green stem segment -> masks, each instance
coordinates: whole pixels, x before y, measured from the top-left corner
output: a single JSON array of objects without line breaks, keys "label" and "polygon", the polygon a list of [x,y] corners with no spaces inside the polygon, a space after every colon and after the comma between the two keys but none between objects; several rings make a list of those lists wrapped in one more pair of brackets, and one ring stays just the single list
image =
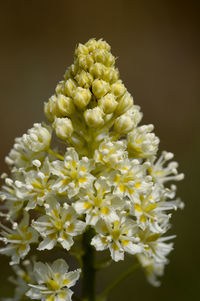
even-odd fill
[{"label": "green stem segment", "polygon": [[64,161],[64,156],[61,155],[51,149],[48,149],[47,152],[51,155],[59,159],[60,160]]},{"label": "green stem segment", "polygon": [[110,284],[108,286],[99,296],[97,299],[98,301],[102,301],[106,300],[106,299],[108,295],[115,287],[129,276],[137,269],[141,266],[139,265],[141,264],[137,263],[133,265],[127,270],[123,273],[118,276],[120,277],[118,277]]},{"label": "green stem segment", "polygon": [[83,235],[83,239],[82,243],[84,254],[83,252],[82,261],[82,297],[84,301],[95,301],[95,278],[96,270],[94,266],[95,262],[95,251],[93,247],[91,245],[91,240],[94,235],[93,230],[94,229],[89,228]]}]

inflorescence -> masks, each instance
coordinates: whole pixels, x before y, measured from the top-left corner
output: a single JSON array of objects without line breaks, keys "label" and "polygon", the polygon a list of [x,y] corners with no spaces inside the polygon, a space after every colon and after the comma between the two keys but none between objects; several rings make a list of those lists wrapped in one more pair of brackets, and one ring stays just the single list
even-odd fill
[{"label": "inflorescence", "polygon": [[68,265],[62,257],[50,264],[26,258],[36,244],[37,250],[53,250],[58,246],[69,252],[88,229],[94,229],[90,244],[98,251],[108,250],[113,261],[124,260],[124,256],[128,254],[137,259],[146,272],[149,281],[156,286],[160,284],[156,277],[163,274],[164,267],[168,261],[167,256],[173,248],[173,242],[167,242],[175,236],[165,236],[170,226],[171,211],[183,207],[183,203],[175,197],[177,187],[173,184],[168,186],[168,182],[182,180],[184,175],[177,172],[177,162],[171,161],[173,154],[165,151],[157,158],[159,139],[153,132],[153,125],[139,125],[142,118],[140,107],[134,104],[133,98],[119,78],[119,72],[115,65],[115,58],[110,51],[110,47],[105,41],[92,39],[85,44],[79,44],[75,51],[74,62],[67,70],[62,81],[57,86],[54,94],[44,106],[44,110],[49,123],[35,124],[21,138],[16,138],[15,143],[6,160],[11,172],[10,178],[6,173],[2,175],[4,182],[0,195],[2,202],[1,216],[4,221],[0,225],[2,229],[0,241],[5,245],[0,249],[0,253],[10,256],[16,277],[12,279],[16,286],[15,295],[12,300],[21,300],[26,296],[31,299],[51,301],[71,300],[72,293],[71,288],[79,278],[81,269],[68,273]]}]

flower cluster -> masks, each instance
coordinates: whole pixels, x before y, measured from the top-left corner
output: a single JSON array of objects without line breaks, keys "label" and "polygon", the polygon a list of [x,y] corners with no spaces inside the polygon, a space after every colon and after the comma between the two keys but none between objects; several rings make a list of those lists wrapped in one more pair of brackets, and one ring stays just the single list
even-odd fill
[{"label": "flower cluster", "polygon": [[[16,138],[13,148],[5,159],[11,170],[11,176],[1,175],[4,182],[0,195],[2,202],[1,215],[5,222],[0,224],[2,230],[0,239],[5,245],[0,249],[0,253],[11,256],[11,262],[17,272],[17,282],[22,289],[18,290],[13,300],[21,300],[22,295],[34,299],[52,301],[71,300],[72,292],[70,288],[77,280],[81,271],[68,272],[68,264],[62,259],[58,259],[52,264],[37,262],[33,263],[34,268],[23,272],[18,264],[26,257],[34,244],[39,251],[53,249],[58,246],[70,252],[74,244],[81,239],[83,233],[92,228],[95,233],[89,243],[98,251],[108,250],[113,261],[123,260],[126,253],[138,259],[145,271],[150,282],[155,285],[160,284],[156,276],[162,275],[165,265],[168,261],[166,257],[173,248],[173,244],[166,242],[174,237],[164,235],[170,227],[171,211],[184,206],[176,196],[176,188],[174,184],[168,185],[168,182],[182,180],[184,174],[178,174],[176,161],[168,162],[173,157],[172,153],[164,152],[157,158],[159,139],[153,132],[153,125],[139,125],[142,118],[140,107],[134,104],[133,99],[119,78],[119,72],[115,67],[115,59],[110,51],[110,47],[105,41],[92,39],[83,45],[79,44],[75,52],[74,62],[67,70],[63,80],[57,85],[55,93],[43,107],[49,124],[35,124],[20,138]],[[57,148],[52,148],[53,135],[57,138]],[[63,152],[64,142],[66,146]]]}]

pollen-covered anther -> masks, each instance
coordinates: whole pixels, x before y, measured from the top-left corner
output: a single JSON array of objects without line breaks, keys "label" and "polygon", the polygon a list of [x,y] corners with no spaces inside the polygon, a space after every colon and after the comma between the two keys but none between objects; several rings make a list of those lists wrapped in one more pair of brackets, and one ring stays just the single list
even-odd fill
[{"label": "pollen-covered anther", "polygon": [[79,87],[74,91],[73,98],[75,104],[78,109],[84,109],[89,103],[91,99],[91,93],[89,89],[86,89],[84,88]]},{"label": "pollen-covered anther", "polygon": [[107,94],[103,97],[99,99],[98,104],[100,107],[104,112],[104,113],[109,114],[114,112],[118,104],[116,100],[115,101],[115,96],[113,94],[109,93]]},{"label": "pollen-covered anther", "polygon": [[102,125],[103,125],[104,121],[103,116],[104,114],[100,107],[94,107],[96,108],[86,110],[84,113],[84,117],[86,122],[89,127],[93,127],[96,128]]},{"label": "pollen-covered anther", "polygon": [[56,118],[53,124],[53,126],[55,130],[56,134],[60,139],[65,140],[71,136],[73,132],[73,126],[71,120],[68,118]]},{"label": "pollen-covered anther", "polygon": [[109,83],[106,82],[100,79],[96,79],[96,81],[95,79],[92,85],[92,90],[96,98],[98,98],[98,99],[102,97],[107,93],[110,91],[110,87]]}]

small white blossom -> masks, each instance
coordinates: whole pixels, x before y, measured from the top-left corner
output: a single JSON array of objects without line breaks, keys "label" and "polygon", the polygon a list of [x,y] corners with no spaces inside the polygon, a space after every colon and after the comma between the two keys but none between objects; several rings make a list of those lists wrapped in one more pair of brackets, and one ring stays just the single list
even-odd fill
[{"label": "small white blossom", "polygon": [[138,254],[137,257],[141,265],[144,269],[147,279],[149,282],[151,284],[156,287],[160,286],[160,281],[156,278],[163,276],[164,272],[165,263],[156,263],[154,259],[152,258],[150,258],[144,254]]},{"label": "small white blossom", "polygon": [[50,130],[46,127],[42,126],[41,124],[35,123],[33,127],[34,128],[32,128],[28,130],[28,134],[24,134],[22,138],[25,146],[29,149],[34,152],[39,152],[44,151],[48,149],[51,141],[51,134]]},{"label": "small white blossom", "polygon": [[101,251],[109,248],[111,256],[114,261],[124,260],[124,251],[130,254],[134,254],[139,253],[143,251],[143,246],[139,243],[139,239],[137,236],[137,226],[134,221],[130,219],[124,215],[113,222],[109,222],[106,220],[100,220],[97,223],[95,228],[98,234],[92,238],[91,244],[97,249],[95,250]]},{"label": "small white blossom", "polygon": [[117,171],[113,172],[112,179],[114,180],[112,181],[115,188],[113,193],[122,197],[124,197],[128,196],[129,198],[133,198],[137,203],[138,193],[139,192],[145,192],[152,184],[151,179],[152,178],[147,176],[147,168],[151,165],[147,162],[143,164],[142,164],[137,160],[132,160],[126,159]]},{"label": "small white blossom", "polygon": [[139,230],[138,232],[138,236],[139,236],[141,241],[145,246],[145,250],[144,254],[146,254],[149,258],[153,258],[156,263],[164,263],[164,264],[168,263],[168,259],[166,257],[173,249],[173,243],[166,243],[165,241],[171,240],[171,239],[175,238],[175,235],[169,236],[164,236],[162,237],[160,233],[153,233],[148,229],[144,231]]},{"label": "small white blossom", "polygon": [[23,182],[19,180],[14,182],[18,189],[16,194],[18,198],[25,201],[27,200],[26,210],[34,209],[37,206],[42,206],[43,204],[50,196],[55,195],[55,193],[52,189],[52,185],[53,185],[55,181],[51,179],[50,164],[48,157],[47,157],[43,165],[40,169],[27,171],[27,172],[23,171],[24,178]]},{"label": "small white blossom", "polygon": [[65,154],[64,162],[62,161],[56,161],[52,162],[52,170],[51,168],[52,173],[58,177],[58,178],[52,188],[59,193],[67,192],[68,197],[70,198],[78,194],[80,188],[88,188],[92,183],[95,177],[89,172],[94,168],[94,164],[92,159],[87,159],[89,158],[83,157],[80,161],[77,153],[74,148],[69,148]]},{"label": "small white blossom", "polygon": [[1,224],[1,228],[4,230],[0,234],[4,237],[0,237],[0,240],[4,242],[7,246],[3,248],[0,249],[0,254],[4,254],[12,257],[12,262],[11,260],[10,264],[18,264],[21,258],[23,259],[28,253],[30,249],[30,244],[34,242],[37,242],[38,238],[37,232],[31,227],[29,225],[29,214],[25,213],[23,218],[19,224],[15,223],[14,222],[13,230],[12,230],[5,226]]},{"label": "small white blossom", "polygon": [[91,225],[95,225],[100,218],[107,219],[111,221],[115,220],[119,217],[116,212],[117,209],[122,209],[124,204],[123,200],[116,196],[111,193],[111,188],[107,183],[106,178],[101,177],[94,183],[94,187],[90,187],[90,188],[86,190],[82,190],[79,195],[79,199],[73,203],[74,209],[80,214],[86,214],[86,223]]},{"label": "small white blossom", "polygon": [[128,139],[128,148],[129,152],[133,157],[138,158],[148,158],[156,154],[156,153],[158,149],[159,142],[159,138],[154,135],[156,134],[152,133],[151,133],[155,126],[151,125],[144,125],[134,129],[133,131],[129,132],[127,139]]},{"label": "small white blossom", "polygon": [[169,181],[178,181],[183,179],[184,177],[184,173],[178,174],[177,167],[178,169],[178,163],[175,161],[170,162],[167,166],[165,166],[166,162],[170,160],[174,157],[173,153],[169,152],[163,151],[161,156],[160,157],[157,161],[155,161],[155,157],[151,166],[148,170],[154,181],[158,183],[163,184]]},{"label": "small white blossom", "polygon": [[68,265],[63,259],[59,259],[55,261],[51,265],[46,263],[39,262],[35,263],[34,268],[34,274],[38,284],[36,285],[29,284],[31,288],[26,294],[29,298],[44,301],[70,301],[73,293],[70,288],[75,285],[80,276],[80,270],[76,270],[68,273]]},{"label": "small white blossom", "polygon": [[94,158],[97,163],[101,163],[106,165],[108,167],[115,168],[117,169],[123,161],[127,158],[126,145],[125,141],[110,141],[110,139],[107,139],[101,143],[98,150],[95,151],[95,153]]},{"label": "small white blossom", "polygon": [[51,249],[59,242],[65,250],[69,250],[74,242],[72,238],[80,234],[84,231],[85,227],[85,222],[78,220],[78,216],[73,208],[66,204],[63,208],[56,200],[50,200],[46,205],[46,215],[41,216],[37,220],[32,223],[32,225],[40,234],[44,239],[38,247],[38,250]]},{"label": "small white blossom", "polygon": [[145,270],[147,278],[150,283],[155,286],[159,286],[161,282],[157,280],[157,277],[163,275],[165,265],[169,262],[166,256],[173,250],[173,243],[166,243],[164,242],[172,239],[176,236],[169,236],[163,237],[162,238],[160,234],[151,233],[148,229],[147,231],[141,232],[140,232],[139,236],[141,240],[144,244],[145,246],[145,252],[140,254],[137,254],[137,257],[140,263]]},{"label": "small white blossom", "polygon": [[6,178],[5,183],[2,187],[2,191],[0,193],[0,198],[4,203],[5,209],[8,210],[7,215],[8,216],[12,217],[16,217],[19,213],[24,203],[24,199],[20,199],[18,196],[18,188],[13,180],[9,178]]},{"label": "small white blossom", "polygon": [[26,169],[32,167],[33,165],[32,161],[33,162],[36,159],[42,161],[43,161],[45,154],[44,152],[35,152],[25,145],[24,142],[23,137],[21,137],[15,139],[15,143],[9,154],[5,159],[6,163],[10,166],[14,168]]},{"label": "small white blossom", "polygon": [[179,202],[175,200],[173,201],[168,201],[168,196],[172,197],[175,195],[171,191],[162,189],[159,185],[153,185],[144,193],[139,194],[139,202],[135,203],[133,199],[130,200],[129,205],[130,213],[136,218],[138,226],[143,230],[148,229],[155,233],[165,233],[169,226],[169,221],[170,215],[168,216],[165,212],[180,207]]},{"label": "small white blossom", "polygon": [[22,301],[25,296],[25,294],[29,289],[28,283],[35,283],[35,279],[33,274],[33,270],[32,263],[28,260],[26,260],[22,262],[22,266],[18,265],[13,265],[12,268],[15,274],[15,277],[11,276],[9,279],[9,281],[15,285],[15,287],[14,296],[12,300],[15,301]]}]

